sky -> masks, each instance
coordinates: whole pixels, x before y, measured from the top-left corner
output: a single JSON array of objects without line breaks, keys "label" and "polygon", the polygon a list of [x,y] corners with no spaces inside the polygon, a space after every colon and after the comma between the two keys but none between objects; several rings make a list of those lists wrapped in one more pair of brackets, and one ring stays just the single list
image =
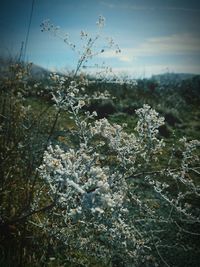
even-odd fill
[{"label": "sky", "polygon": [[[113,72],[122,75],[128,75],[138,77],[148,77],[154,74],[170,72],[200,74],[200,0],[186,0],[88,0],[34,0],[33,12],[25,57],[25,59],[50,70],[71,70],[76,68],[79,55],[71,50],[69,46],[60,37],[66,33],[70,42],[76,45],[76,49],[83,51],[84,47],[84,40],[82,40],[80,35],[81,29],[94,39],[97,34],[100,36],[94,47],[94,51],[99,51],[104,50],[104,52],[97,54],[93,60],[88,61],[86,65],[88,71],[96,70],[96,63],[100,66],[104,65],[112,68]],[[14,0],[1,1],[0,20],[0,55],[7,56],[14,56],[19,55],[22,44],[26,39],[31,10],[32,0],[22,0],[18,1]],[[41,32],[41,23],[48,18],[55,26],[60,26],[56,34],[45,32]],[[113,38],[115,44],[119,46],[121,53],[115,53],[115,46],[112,49],[107,47],[108,38]],[[99,31],[96,22],[101,14],[106,19],[104,28]]]}]

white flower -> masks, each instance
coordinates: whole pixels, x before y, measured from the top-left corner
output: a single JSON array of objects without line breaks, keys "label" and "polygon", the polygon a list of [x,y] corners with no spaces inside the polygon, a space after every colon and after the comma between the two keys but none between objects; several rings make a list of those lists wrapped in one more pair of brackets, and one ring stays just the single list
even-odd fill
[{"label": "white flower", "polygon": [[83,100],[79,100],[78,105],[78,107],[83,108],[81,107],[85,106],[85,101]]},{"label": "white flower", "polygon": [[96,23],[99,28],[101,28],[105,26],[105,18],[104,17],[100,15],[97,22]]}]

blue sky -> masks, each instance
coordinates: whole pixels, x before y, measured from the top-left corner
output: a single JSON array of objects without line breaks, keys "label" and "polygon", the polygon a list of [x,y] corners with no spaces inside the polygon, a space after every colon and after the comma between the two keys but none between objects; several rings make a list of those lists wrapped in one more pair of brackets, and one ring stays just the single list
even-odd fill
[{"label": "blue sky", "polygon": [[[104,62],[113,69],[114,72],[123,74],[127,73],[133,76],[142,77],[157,73],[163,73],[167,71],[174,72],[200,73],[200,1],[185,0],[94,0],[35,0],[31,28],[27,48],[26,59],[46,68],[53,69],[68,69],[75,68],[78,56],[72,52],[68,46],[60,39],[46,32],[41,32],[40,27],[41,22],[46,19],[50,19],[55,25],[59,25],[62,31],[69,34],[69,39],[78,47],[82,45],[82,41],[80,41],[80,31],[83,30],[94,36],[97,31],[96,22],[100,14],[106,18],[106,25],[102,33],[102,38],[97,45],[97,50],[104,46],[105,36],[112,37],[121,49],[121,53],[117,54],[111,49],[106,50],[95,59],[87,64],[92,66],[96,63]],[[24,41],[26,35],[32,0],[25,0],[17,1],[11,0],[1,2],[0,21],[0,53],[6,55],[14,55],[19,53],[22,41]]]}]

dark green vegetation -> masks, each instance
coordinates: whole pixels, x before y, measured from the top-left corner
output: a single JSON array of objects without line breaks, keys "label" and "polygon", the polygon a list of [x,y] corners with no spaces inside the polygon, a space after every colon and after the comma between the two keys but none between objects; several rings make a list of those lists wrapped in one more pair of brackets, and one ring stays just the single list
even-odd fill
[{"label": "dark green vegetation", "polygon": [[[36,212],[32,208],[34,194],[42,184],[36,168],[41,164],[44,151],[49,143],[63,143],[67,146],[68,142],[74,141],[69,136],[74,125],[67,114],[63,111],[57,118],[57,111],[52,105],[48,79],[40,80],[38,87],[33,85],[37,82],[29,74],[29,70],[14,66],[6,76],[1,77],[0,92],[0,223],[0,266],[76,266],[81,266],[66,261],[66,248],[60,241],[56,240],[31,223],[32,216],[38,216],[42,219],[44,213],[51,213],[51,206],[48,206],[48,197],[44,196],[42,208]],[[199,139],[200,123],[200,76],[195,76],[184,80],[158,80],[158,78],[138,80],[136,84],[132,82],[119,83],[94,81],[86,87],[86,92],[89,96],[98,91],[102,92],[106,90],[111,94],[111,98],[106,100],[92,100],[86,108],[90,111],[96,110],[99,118],[107,117],[112,122],[116,122],[120,124],[127,123],[126,130],[132,132],[136,124],[135,110],[145,103],[156,109],[161,115],[165,117],[166,125],[160,128],[160,136],[164,138],[167,146],[166,153],[159,164],[165,164],[168,151],[177,145],[179,138],[185,136],[189,139]],[[178,237],[177,229],[172,227],[161,237],[166,240],[166,244],[173,244],[174,240],[180,240],[181,244],[185,244],[182,250],[175,254],[172,248],[167,251],[161,249],[160,253],[168,262],[170,266],[200,266],[200,245],[199,240],[200,228],[199,224],[182,225],[186,233]],[[123,259],[117,258],[112,261],[112,266],[123,266]],[[145,201],[149,190],[144,183],[144,191],[135,193],[142,195]],[[68,248],[67,252],[76,258],[84,256],[79,253]],[[91,266],[102,266],[97,264],[91,259]],[[160,205],[153,199],[151,205]],[[198,198],[193,205],[199,206]],[[141,267],[152,266],[141,263]],[[176,149],[176,159],[180,156]],[[192,236],[188,232],[193,232]]]}]

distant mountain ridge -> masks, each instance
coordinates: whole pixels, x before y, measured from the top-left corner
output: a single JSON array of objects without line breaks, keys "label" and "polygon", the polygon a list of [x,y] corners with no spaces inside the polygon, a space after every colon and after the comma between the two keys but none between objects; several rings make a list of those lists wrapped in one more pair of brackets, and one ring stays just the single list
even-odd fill
[{"label": "distant mountain ridge", "polygon": [[[147,80],[152,79],[160,83],[178,83],[184,80],[186,80],[191,79],[196,76],[200,76],[200,74],[180,73],[164,73],[162,74],[158,74],[154,75],[153,74],[151,78],[147,78]],[[39,80],[47,77],[53,72],[39,65],[33,63],[31,69],[31,75],[33,79]],[[0,57],[0,77],[5,74],[8,70],[9,65],[18,62],[14,59],[11,59],[3,57]],[[59,74],[63,75],[62,73]],[[59,71],[56,72],[59,73]]]},{"label": "distant mountain ridge", "polygon": [[175,83],[173,82],[182,82],[180,81],[191,79],[196,76],[200,76],[198,74],[182,73],[166,73],[162,74],[152,75],[152,79],[153,79],[159,82],[163,83],[167,82],[167,83],[171,82]]},{"label": "distant mountain ridge", "polygon": [[[31,73],[32,78],[36,79],[37,80],[45,78],[47,78],[50,74],[52,72],[45,68],[40,66],[33,63],[31,67],[30,73]],[[2,57],[0,57],[0,77],[1,77],[6,74],[9,70],[9,66],[12,64],[18,63],[15,59],[11,59]],[[28,63],[23,63],[26,64]]]}]

